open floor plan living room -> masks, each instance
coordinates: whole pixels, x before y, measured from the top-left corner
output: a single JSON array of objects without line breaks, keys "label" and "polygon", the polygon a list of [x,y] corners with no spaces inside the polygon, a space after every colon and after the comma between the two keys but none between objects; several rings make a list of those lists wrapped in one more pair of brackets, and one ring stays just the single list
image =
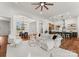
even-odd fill
[{"label": "open floor plan living room", "polygon": [[0,57],[78,57],[79,55],[79,24],[79,2],[0,2]]}]

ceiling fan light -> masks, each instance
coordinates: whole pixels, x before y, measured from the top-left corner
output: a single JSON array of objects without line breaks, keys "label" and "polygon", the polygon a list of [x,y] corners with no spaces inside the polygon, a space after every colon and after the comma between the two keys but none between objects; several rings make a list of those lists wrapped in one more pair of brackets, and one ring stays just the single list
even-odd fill
[{"label": "ceiling fan light", "polygon": [[35,9],[41,8],[41,11],[45,8],[47,11],[48,9],[47,5],[51,5],[49,6],[54,5],[46,2],[40,2],[36,4],[33,5],[38,5]]},{"label": "ceiling fan light", "polygon": [[41,3],[41,6],[44,6],[44,3]]}]

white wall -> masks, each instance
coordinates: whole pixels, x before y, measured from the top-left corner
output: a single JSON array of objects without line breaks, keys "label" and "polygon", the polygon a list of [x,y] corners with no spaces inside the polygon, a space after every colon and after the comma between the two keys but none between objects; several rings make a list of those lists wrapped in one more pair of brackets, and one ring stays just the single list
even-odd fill
[{"label": "white wall", "polygon": [[[46,19],[40,19],[42,20],[38,20],[37,23],[37,32],[40,33],[41,33],[40,30],[41,32],[41,28],[43,28],[43,34],[46,30],[49,31],[49,23],[54,23]],[[39,24],[42,23],[42,26]]]},{"label": "white wall", "polygon": [[8,35],[10,32],[10,21],[0,20],[0,35]]},{"label": "white wall", "polygon": [[43,22],[43,32],[44,34],[46,30],[47,31],[49,32],[49,24],[48,26],[49,21],[45,20]]},{"label": "white wall", "polygon": [[[67,29],[68,29],[68,24],[76,24],[77,25],[77,18],[69,18],[69,19],[66,19],[66,21],[65,21],[66,31],[68,31]],[[73,31],[77,32],[77,29]],[[76,27],[76,28],[78,28]]]},{"label": "white wall", "polygon": [[79,39],[79,16],[77,19],[77,27],[78,37]]},{"label": "white wall", "polygon": [[32,22],[30,23],[29,24],[29,33],[36,33],[37,32],[36,23],[37,22]]}]

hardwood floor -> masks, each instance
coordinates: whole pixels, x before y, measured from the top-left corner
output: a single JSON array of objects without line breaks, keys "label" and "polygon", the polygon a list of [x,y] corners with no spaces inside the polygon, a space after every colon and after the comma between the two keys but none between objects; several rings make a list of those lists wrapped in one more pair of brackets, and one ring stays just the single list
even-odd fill
[{"label": "hardwood floor", "polygon": [[[60,47],[67,50],[77,53],[79,56],[79,39],[75,38],[70,38],[72,39],[66,38],[68,39],[64,39],[63,38],[62,43]],[[0,57],[5,57],[6,56],[6,52],[7,48],[6,49],[7,45],[7,40],[6,39],[8,38],[1,38],[5,40],[3,40],[4,44],[3,42],[2,47],[0,47]]]},{"label": "hardwood floor", "polygon": [[77,53],[79,56],[79,38],[72,38],[70,39],[66,39],[62,40],[62,43],[60,47],[73,52]]},{"label": "hardwood floor", "polygon": [[6,36],[2,36],[4,37],[0,37],[0,57],[5,57],[6,55],[7,47],[8,37]]}]

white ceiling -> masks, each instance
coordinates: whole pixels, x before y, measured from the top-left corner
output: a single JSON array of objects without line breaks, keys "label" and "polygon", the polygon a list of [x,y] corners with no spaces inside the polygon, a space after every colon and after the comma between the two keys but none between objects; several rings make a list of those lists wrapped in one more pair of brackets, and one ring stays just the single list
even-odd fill
[{"label": "white ceiling", "polygon": [[[40,9],[35,10],[36,5],[35,7],[34,5],[33,7],[32,2],[10,2],[6,3],[3,3],[7,6],[5,7],[12,8],[14,10],[21,12],[23,13],[21,14],[29,15],[31,18],[31,15],[37,17],[49,19],[49,18],[53,18],[54,16],[61,15],[70,16],[75,17],[79,16],[79,2],[52,2],[55,4],[52,6],[48,6],[49,10],[44,9],[42,12],[42,14],[40,14]],[[1,4],[1,3],[0,2],[0,4]],[[6,10],[7,10],[7,9],[6,8]]]}]

